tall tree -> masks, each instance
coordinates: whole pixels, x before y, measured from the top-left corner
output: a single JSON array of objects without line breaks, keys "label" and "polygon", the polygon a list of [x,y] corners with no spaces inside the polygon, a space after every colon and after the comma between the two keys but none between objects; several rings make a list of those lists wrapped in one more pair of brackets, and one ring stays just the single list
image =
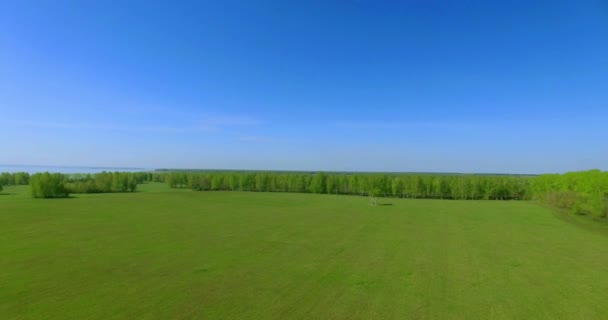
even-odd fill
[{"label": "tall tree", "polygon": [[310,182],[310,190],[312,193],[323,194],[321,193],[326,193],[326,182],[327,176],[328,175],[323,172],[319,172],[319,173],[314,174]]}]

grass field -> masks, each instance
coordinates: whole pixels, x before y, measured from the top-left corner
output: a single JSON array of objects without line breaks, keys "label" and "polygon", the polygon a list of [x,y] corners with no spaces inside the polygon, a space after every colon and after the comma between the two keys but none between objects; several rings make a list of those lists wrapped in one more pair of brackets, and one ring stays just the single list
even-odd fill
[{"label": "grass field", "polygon": [[159,184],[142,185],[138,193],[77,195],[70,199],[43,200],[27,198],[24,187],[6,187],[0,198],[0,319],[419,319],[605,319],[608,314],[608,233],[567,221],[549,210],[528,202],[500,201],[382,200],[386,205],[371,207],[365,197],[299,194],[173,191]]}]

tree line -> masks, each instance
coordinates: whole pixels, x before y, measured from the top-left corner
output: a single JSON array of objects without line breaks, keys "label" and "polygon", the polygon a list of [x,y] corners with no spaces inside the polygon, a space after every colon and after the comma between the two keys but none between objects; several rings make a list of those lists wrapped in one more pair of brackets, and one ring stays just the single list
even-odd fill
[{"label": "tree line", "polygon": [[197,191],[295,192],[302,193],[355,195],[377,197],[473,200],[522,200],[535,199],[576,214],[591,215],[605,218],[608,214],[608,172],[597,170],[560,174],[545,174],[536,176],[482,175],[402,174],[342,173],[308,172],[223,172],[219,171],[203,172],[105,172],[94,174],[63,174],[39,173],[31,175],[24,172],[0,173],[0,191],[4,185],[29,184],[32,196],[42,198],[68,197],[70,193],[133,192],[137,190],[137,185],[146,182],[163,182],[174,188],[187,188]]},{"label": "tree line", "polygon": [[392,175],[384,174],[365,174],[315,173],[237,172],[211,172],[203,173],[181,172],[170,172],[165,174],[164,179],[171,188],[189,188],[199,191],[244,191],[267,192],[285,192],[355,195],[381,197],[447,199],[475,200],[479,199],[496,200],[529,199],[531,196],[529,187],[531,178],[522,176],[463,175],[401,174]]},{"label": "tree line", "polygon": [[0,191],[4,190],[3,189],[3,186],[12,185],[25,185],[29,184],[30,175],[26,172],[14,172],[16,173],[2,172],[4,173],[0,173]]},{"label": "tree line", "polygon": [[571,172],[563,174],[547,174],[541,175],[532,180],[531,191],[535,198],[548,204],[568,211],[573,214],[590,215],[598,217],[606,217],[608,214],[608,172],[604,172],[599,170],[589,170],[591,171]]},{"label": "tree line", "polygon": [[12,185],[25,185],[29,184],[30,174],[26,172],[16,172],[12,173],[6,172],[2,172],[4,173],[0,173],[0,188],[1,186]]},{"label": "tree line", "polygon": [[165,172],[161,177],[171,188],[189,188],[199,191],[243,191],[266,192],[289,192],[327,194],[339,194],[381,197],[472,200],[539,200],[558,208],[567,209],[570,213],[600,217],[608,217],[608,172],[597,170],[581,171],[562,174],[546,174],[534,176],[484,175],[387,174],[299,173],[269,172],[207,172],[203,173],[183,172]]},{"label": "tree line", "polygon": [[143,183],[145,180],[145,176],[136,173],[118,172],[102,172],[97,174],[75,175],[68,176],[66,180],[65,186],[69,193],[101,193],[124,192],[135,192],[139,183]]},{"label": "tree line", "polygon": [[138,184],[148,181],[155,181],[162,182],[159,175],[143,172],[130,173],[128,172],[103,172],[95,174],[70,174],[50,173],[47,172],[34,174],[29,177],[30,194],[36,198],[63,198],[68,197],[72,193],[100,193],[123,192],[136,192]]}]

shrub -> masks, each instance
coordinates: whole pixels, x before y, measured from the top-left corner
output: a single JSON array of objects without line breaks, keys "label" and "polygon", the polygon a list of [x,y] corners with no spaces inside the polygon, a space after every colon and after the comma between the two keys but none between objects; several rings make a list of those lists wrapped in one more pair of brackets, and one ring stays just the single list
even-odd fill
[{"label": "shrub", "polygon": [[551,205],[561,209],[571,209],[578,203],[580,203],[579,195],[575,192],[569,191],[561,191],[559,192],[550,192],[546,194],[542,195],[542,200]]},{"label": "shrub", "polygon": [[30,189],[31,195],[35,198],[65,198],[70,195],[65,187],[65,176],[61,174],[51,174],[46,172],[32,175],[29,180],[30,185]]},{"label": "shrub", "polygon": [[123,192],[132,192],[136,191],[138,178],[134,174],[130,173],[112,172],[114,173],[103,172],[93,175],[71,176],[71,180],[65,184],[70,193],[100,193]]}]

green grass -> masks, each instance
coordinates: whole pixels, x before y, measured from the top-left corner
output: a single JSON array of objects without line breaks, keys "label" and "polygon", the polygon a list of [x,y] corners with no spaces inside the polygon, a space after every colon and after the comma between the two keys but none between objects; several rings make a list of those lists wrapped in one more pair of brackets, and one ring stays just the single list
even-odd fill
[{"label": "green grass", "polygon": [[0,198],[0,319],[419,319],[604,319],[608,313],[608,235],[570,222],[547,209],[528,202],[412,200],[382,200],[393,205],[370,207],[365,197],[297,194],[208,192],[167,189],[159,184],[142,185],[138,193],[76,195],[73,199],[28,199],[25,187],[6,187]]}]

